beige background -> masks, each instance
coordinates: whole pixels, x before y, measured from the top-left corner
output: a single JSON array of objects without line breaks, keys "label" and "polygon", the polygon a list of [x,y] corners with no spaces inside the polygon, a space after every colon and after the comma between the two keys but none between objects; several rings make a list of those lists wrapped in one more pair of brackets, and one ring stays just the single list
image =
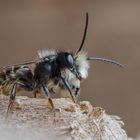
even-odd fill
[{"label": "beige background", "polygon": [[88,79],[82,82],[81,98],[84,100],[90,100],[96,106],[101,106],[105,108],[108,113],[119,115],[124,120],[126,129],[127,129],[129,136],[136,136],[140,130],[140,124],[139,120],[140,116],[140,73],[140,66],[139,62],[140,56],[140,0],[68,0],[35,0],[13,1],[4,0],[0,2],[0,66],[24,61],[35,58],[37,50],[43,48],[49,48],[69,50],[75,51],[78,48],[81,41],[83,30],[85,23],[85,12],[89,12],[90,20],[87,37],[84,48],[90,55],[114,58],[125,65],[125,69],[120,69],[112,65],[92,62]]}]

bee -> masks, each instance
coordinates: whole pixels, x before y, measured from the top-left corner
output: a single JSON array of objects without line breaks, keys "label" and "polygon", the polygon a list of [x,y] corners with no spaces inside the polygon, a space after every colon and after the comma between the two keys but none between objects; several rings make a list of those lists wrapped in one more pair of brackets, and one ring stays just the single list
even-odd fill
[{"label": "bee", "polygon": [[[80,84],[82,79],[86,79],[88,75],[89,63],[90,60],[93,60],[107,62],[114,64],[120,67],[123,67],[123,65],[116,61],[104,58],[96,57],[90,57],[83,51],[83,47],[87,33],[88,21],[89,20],[88,13],[86,13],[86,22],[83,36],[82,41],[79,48],[78,49],[75,53],[62,51],[50,50],[42,50],[38,51],[38,58],[34,60],[25,62],[20,64],[17,64],[0,68],[0,85],[1,93],[10,96],[9,104],[8,106],[8,110],[10,110],[15,100],[15,99],[18,87],[28,91],[34,91],[35,95],[38,92],[42,89],[47,97],[48,97],[48,102],[50,106],[54,109],[54,105],[53,104],[51,95],[55,92],[53,88],[57,85],[59,87],[68,91],[74,103],[76,103],[76,98],[79,94],[80,88]],[[31,65],[33,64],[35,65],[33,69],[32,69]]]}]

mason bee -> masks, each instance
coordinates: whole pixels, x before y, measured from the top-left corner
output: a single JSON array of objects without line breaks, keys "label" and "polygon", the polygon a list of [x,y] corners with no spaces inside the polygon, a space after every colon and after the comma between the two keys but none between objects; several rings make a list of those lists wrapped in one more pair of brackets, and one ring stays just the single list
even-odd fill
[{"label": "mason bee", "polygon": [[[17,89],[17,87],[19,87],[29,91],[34,91],[35,94],[41,90],[42,88],[48,99],[49,103],[51,106],[51,108],[55,108],[54,107],[51,97],[52,93],[54,93],[53,87],[57,85],[61,88],[68,90],[72,99],[75,104],[76,102],[76,97],[79,93],[80,87],[80,83],[82,79],[86,79],[88,75],[89,63],[90,60],[94,60],[108,62],[116,65],[120,67],[123,67],[123,65],[113,60],[97,57],[90,57],[82,50],[86,36],[87,32],[88,22],[88,12],[86,15],[86,22],[83,36],[82,41],[79,48],[78,49],[75,53],[60,51],[50,50],[42,50],[38,51],[38,57],[36,60],[25,62],[20,64],[16,64],[11,66],[1,67],[0,70],[0,85],[2,94],[10,95],[10,100],[8,108],[8,111],[12,106],[15,100]],[[31,64],[35,65],[34,69],[30,66]],[[48,86],[51,85],[48,83],[52,83],[52,86]]]}]

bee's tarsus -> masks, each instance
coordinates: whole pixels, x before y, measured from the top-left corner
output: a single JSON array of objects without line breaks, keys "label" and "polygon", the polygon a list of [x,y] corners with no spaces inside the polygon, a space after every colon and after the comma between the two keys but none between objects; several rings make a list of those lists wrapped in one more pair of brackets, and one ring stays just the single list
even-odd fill
[{"label": "bee's tarsus", "polygon": [[7,118],[9,113],[9,112],[11,109],[13,105],[13,101],[10,100],[9,103],[6,114]]},{"label": "bee's tarsus", "polygon": [[51,98],[48,98],[48,106],[51,110],[55,110],[55,108],[53,102]]},{"label": "bee's tarsus", "polygon": [[43,85],[43,88],[44,92],[48,98],[48,107],[52,109],[54,109],[54,105],[51,98],[51,94],[47,86],[48,85]]}]

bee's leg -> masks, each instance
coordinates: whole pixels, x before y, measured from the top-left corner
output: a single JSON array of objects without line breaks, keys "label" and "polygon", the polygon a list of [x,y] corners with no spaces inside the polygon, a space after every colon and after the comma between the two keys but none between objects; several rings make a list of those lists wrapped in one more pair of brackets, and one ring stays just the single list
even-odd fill
[{"label": "bee's leg", "polygon": [[33,97],[36,98],[37,98],[37,94],[39,93],[39,90],[35,90],[34,92],[33,90]]},{"label": "bee's leg", "polygon": [[16,105],[16,108],[18,103],[15,102],[16,93],[17,87],[17,85],[22,86],[26,86],[24,84],[20,82],[15,82],[17,83],[14,83],[11,90],[9,103],[7,111],[7,115],[8,117],[8,112],[12,109],[13,105]]},{"label": "bee's leg", "polygon": [[54,114],[54,118],[53,123],[56,124],[56,111],[60,112],[60,109],[56,109],[55,110],[54,105],[51,98],[51,94],[47,86],[48,85],[43,85],[43,89],[48,98],[48,106]]},{"label": "bee's leg", "polygon": [[51,98],[51,94],[46,85],[42,87],[44,88],[43,89],[48,98],[48,106],[50,109],[54,109],[54,105]]},{"label": "bee's leg", "polygon": [[76,88],[75,92],[75,96],[78,97],[80,93],[80,88]]},{"label": "bee's leg", "polygon": [[9,109],[10,111],[14,103],[16,95],[17,84],[16,82],[13,86],[11,91],[9,103],[7,111],[7,116],[9,111]]},{"label": "bee's leg", "polygon": [[61,78],[65,86],[69,92],[74,103],[76,103],[76,100],[71,90],[69,83],[62,77]]},{"label": "bee's leg", "polygon": [[0,87],[0,95],[2,95],[3,94],[2,87],[1,85]]}]

